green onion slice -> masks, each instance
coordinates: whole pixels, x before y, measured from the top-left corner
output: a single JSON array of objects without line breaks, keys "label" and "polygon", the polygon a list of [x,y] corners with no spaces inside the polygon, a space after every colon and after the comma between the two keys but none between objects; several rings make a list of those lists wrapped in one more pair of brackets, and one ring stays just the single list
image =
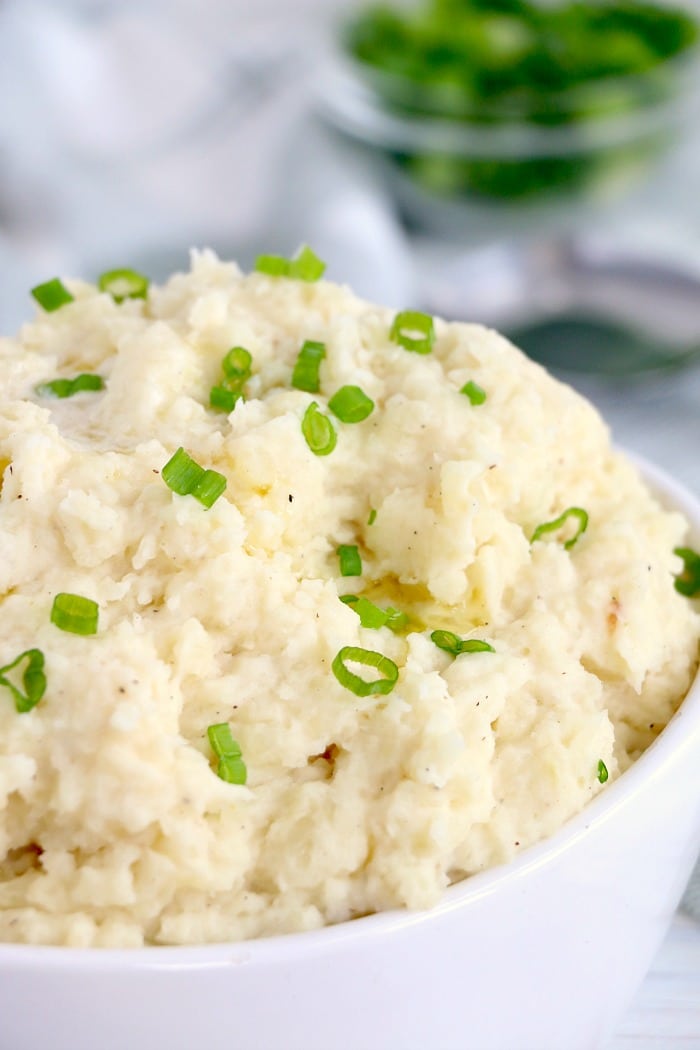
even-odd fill
[{"label": "green onion slice", "polygon": [[577,530],[571,538],[564,542],[564,549],[568,550],[572,548],[581,535],[586,531],[589,519],[587,512],[581,508],[577,507],[570,507],[563,512],[560,516],[553,520],[539,525],[532,534],[531,543],[533,543],[540,539],[544,534],[555,531],[561,528],[569,518],[575,518],[578,522]]},{"label": "green onion slice", "polygon": [[597,770],[597,775],[598,779],[601,784],[605,783],[608,780],[609,776],[608,770],[605,764],[602,760],[599,760]]},{"label": "green onion slice", "polygon": [[226,489],[227,483],[226,478],[217,471],[203,468],[192,459],[184,449],[180,447],[162,469],[161,476],[170,489],[180,495],[193,495],[207,510],[211,507]]},{"label": "green onion slice", "polygon": [[369,416],[374,408],[374,403],[359,387],[352,385],[347,385],[340,388],[329,400],[328,405],[329,409],[344,423],[354,423],[361,422]]},{"label": "green onion slice", "polygon": [[252,365],[252,356],[248,350],[240,346],[235,346],[229,350],[223,359],[222,364],[224,375],[228,378],[240,379],[245,380],[250,376]]},{"label": "green onion slice", "polygon": [[161,474],[163,480],[170,489],[179,495],[189,495],[200,481],[204,474],[204,469],[192,459],[181,445],[162,469]]},{"label": "green onion slice", "polygon": [[41,396],[50,396],[58,398],[67,398],[84,391],[98,391],[104,388],[104,381],[101,376],[94,374],[82,373],[72,379],[61,378],[37,385],[34,390]]},{"label": "green onion slice", "polygon": [[674,553],[682,559],[684,564],[681,573],[675,577],[674,585],[677,591],[686,597],[694,597],[700,594],[700,555],[691,548],[680,547],[674,549]]},{"label": "green onion slice", "polygon": [[409,622],[409,616],[405,612],[395,609],[394,607],[388,606],[384,611],[387,617],[386,627],[395,632],[401,631]]},{"label": "green onion slice", "polygon": [[47,396],[59,398],[67,398],[73,395],[73,380],[66,378],[61,378],[36,385],[34,389],[37,394],[42,397]]},{"label": "green onion slice", "polygon": [[367,522],[368,526],[373,525],[377,517],[377,513],[376,509],[372,508],[370,510]]},{"label": "green onion slice", "polygon": [[84,391],[97,391],[103,389],[105,384],[101,376],[96,374],[83,373],[76,376],[73,380],[73,394]]},{"label": "green onion slice", "polygon": [[31,289],[31,294],[40,306],[47,312],[54,312],[64,305],[74,301],[74,296],[69,292],[58,278],[54,278]]},{"label": "green onion slice", "polygon": [[480,405],[484,403],[487,396],[482,387],[470,380],[461,389],[459,392],[467,396],[472,405]]},{"label": "green onion slice", "polygon": [[252,356],[248,350],[240,346],[235,346],[229,350],[222,360],[223,379],[210,389],[209,403],[212,408],[229,413],[233,410],[238,400],[245,400],[244,389],[245,382],[250,378],[252,365]]},{"label": "green onion slice", "polygon": [[363,628],[376,629],[386,626],[393,631],[400,631],[408,622],[408,615],[391,607],[382,609],[363,596],[349,594],[340,596],[340,600],[345,604],[349,605],[358,616]]},{"label": "green onion slice", "polygon": [[223,758],[219,760],[217,767],[217,774],[219,778],[229,783],[240,785],[245,785],[247,778],[247,769],[245,763],[242,758]]},{"label": "green onion slice", "polygon": [[98,627],[99,608],[96,602],[86,597],[69,593],[58,593],[54,599],[50,616],[51,622],[63,631],[84,636],[97,634]]},{"label": "green onion slice", "polygon": [[431,316],[421,312],[406,310],[398,313],[395,317],[390,330],[390,339],[409,351],[423,354],[431,353],[435,339],[434,322]]},{"label": "green onion slice", "polygon": [[126,299],[146,298],[150,282],[147,277],[131,269],[124,268],[108,271],[100,275],[98,279],[98,287],[100,291],[110,294],[116,303],[120,303]]},{"label": "green onion slice", "polygon": [[[44,694],[46,687],[46,677],[44,671],[44,654],[38,649],[30,649],[23,652],[10,663],[0,669],[0,685],[4,686],[9,689],[14,699],[17,712],[24,713],[29,711],[38,704]],[[16,687],[6,674],[19,667],[25,660],[26,664],[21,671],[21,680],[24,692]]]},{"label": "green onion slice", "polygon": [[386,613],[379,607],[363,596],[349,595],[344,595],[339,598],[344,604],[348,604],[358,616],[362,627],[370,629],[378,629],[387,625],[388,617]]},{"label": "green onion slice", "polygon": [[211,407],[229,413],[232,411],[239,400],[245,400],[243,393],[239,390],[230,390],[221,385],[216,385],[211,388],[209,402]]},{"label": "green onion slice", "polygon": [[325,271],[326,265],[308,246],[304,245],[291,260],[279,255],[258,255],[255,264],[255,271],[271,276],[282,276],[312,282],[318,281]]},{"label": "green onion slice", "polygon": [[[339,683],[357,696],[364,697],[378,694],[387,695],[392,691],[398,679],[399,669],[391,659],[377,652],[354,646],[346,646],[339,651],[332,662],[332,670]],[[367,681],[347,668],[346,661],[376,670],[381,677],[371,681]]]},{"label": "green onion slice", "polygon": [[217,775],[223,780],[230,783],[242,785],[246,783],[247,771],[238,742],[234,740],[228,723],[221,723],[208,726],[207,733],[212,750],[219,760],[217,767]]},{"label": "green onion slice", "polygon": [[262,254],[257,257],[255,264],[255,271],[271,276],[289,276],[289,260],[283,256],[268,254]]},{"label": "green onion slice", "polygon": [[348,545],[342,544],[337,549],[337,553],[339,558],[340,572],[342,576],[360,576],[362,573],[362,562],[357,545]]},{"label": "green onion slice", "polygon": [[216,756],[220,758],[227,757],[240,757],[242,753],[240,746],[232,737],[230,726],[228,723],[219,723],[208,726],[207,731],[208,736],[211,747]]},{"label": "green onion slice", "polygon": [[312,393],[318,393],[320,389],[320,365],[326,354],[325,345],[321,342],[307,340],[303,344],[296,361],[292,376],[291,385],[296,389]]},{"label": "green onion slice", "polygon": [[495,650],[490,644],[485,641],[477,639],[462,639],[453,632],[445,630],[435,630],[430,635],[431,639],[437,647],[449,653],[455,657],[464,653],[485,652],[495,652]]},{"label": "green onion slice", "polygon": [[315,455],[323,456],[332,452],[336,446],[337,440],[337,435],[330,419],[321,413],[315,400],[306,409],[301,426],[302,432],[308,446]]},{"label": "green onion slice", "polygon": [[320,279],[325,271],[326,265],[313,251],[309,246],[303,245],[291,261],[289,275],[290,277],[310,282],[314,282]]},{"label": "green onion slice", "polygon": [[227,486],[227,479],[221,473],[211,469],[206,469],[201,477],[192,490],[191,493],[206,509],[210,509],[223,493]]}]

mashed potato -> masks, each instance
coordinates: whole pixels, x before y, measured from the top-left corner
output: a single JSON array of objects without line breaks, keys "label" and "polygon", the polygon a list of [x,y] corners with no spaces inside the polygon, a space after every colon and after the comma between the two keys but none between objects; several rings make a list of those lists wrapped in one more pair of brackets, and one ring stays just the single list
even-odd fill
[{"label": "mashed potato", "polygon": [[[76,300],[26,326],[18,339],[0,341],[0,666],[35,648],[43,654],[47,689],[31,711],[18,711],[11,688],[0,688],[0,940],[88,946],[198,943],[309,929],[393,906],[430,907],[450,882],[507,860],[560,827],[638,756],[666,724],[688,687],[696,662],[699,620],[672,584],[686,527],[679,515],[662,511],[625,458],[611,451],[607,430],[593,408],[490,330],[436,321],[432,353],[412,353],[390,337],[394,312],[367,304],[339,286],[241,272],[207,252],[194,255],[191,273],[174,277],[143,300],[116,301],[88,284],[69,283]],[[160,472],[181,445],[198,465],[224,475],[227,489],[210,507],[170,489]],[[232,413],[209,407],[210,389],[221,382],[223,356],[235,345],[252,354],[252,373]],[[97,633],[83,636],[52,623],[53,599],[61,592],[92,599],[100,609]],[[240,748],[246,783],[223,780],[206,730],[225,723]],[[325,344],[318,394],[292,388],[292,372],[305,339]],[[388,657],[378,669],[344,661],[346,670],[389,691],[358,696],[334,661],[347,645]],[[346,384],[359,387],[375,406],[361,422],[341,422],[327,407],[331,396]],[[332,452],[315,455],[301,428],[313,401],[338,436]],[[83,373],[101,375],[105,387],[57,399],[36,386]],[[366,628],[347,593],[406,614],[409,622]],[[589,527],[568,547],[580,522],[572,517],[532,542],[533,531],[573,506],[587,511]],[[453,655],[430,638],[437,629],[490,647]],[[340,545],[358,548],[362,576],[340,576]],[[3,674],[22,694],[27,659]],[[486,392],[482,404],[460,391],[470,381]]]}]

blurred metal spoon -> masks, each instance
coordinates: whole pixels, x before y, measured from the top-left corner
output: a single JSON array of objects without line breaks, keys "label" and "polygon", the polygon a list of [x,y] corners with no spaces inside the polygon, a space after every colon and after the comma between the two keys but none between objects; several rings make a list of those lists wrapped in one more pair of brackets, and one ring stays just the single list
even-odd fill
[{"label": "blurred metal spoon", "polygon": [[426,266],[427,306],[431,311],[455,319],[478,321],[502,330],[533,357],[556,369],[612,375],[680,367],[700,357],[700,267],[689,261],[668,258],[620,244],[616,238],[600,236],[580,237],[495,244],[464,253],[442,266]]},{"label": "blurred metal spoon", "polygon": [[658,337],[653,338],[636,327],[627,327],[604,318],[565,313],[558,317],[507,328],[505,333],[511,341],[531,357],[549,368],[564,371],[583,371],[612,376],[620,376],[649,371],[679,369],[700,358],[700,343],[682,347]]}]

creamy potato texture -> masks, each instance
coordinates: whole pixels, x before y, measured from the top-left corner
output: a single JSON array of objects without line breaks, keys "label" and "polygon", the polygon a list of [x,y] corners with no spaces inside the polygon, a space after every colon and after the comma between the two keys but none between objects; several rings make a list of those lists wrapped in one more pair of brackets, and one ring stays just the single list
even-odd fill
[{"label": "creamy potato texture", "polygon": [[[198,943],[307,929],[395,906],[430,907],[450,882],[507,860],[560,826],[600,791],[599,761],[614,779],[650,744],[681,701],[695,668],[699,620],[672,584],[687,526],[679,515],[662,511],[626,460],[611,450],[607,431],[594,409],[490,330],[436,320],[432,352],[412,353],[389,338],[395,312],[365,303],[335,284],[242,273],[206,252],[146,299],[120,302],[86,284],[67,282],[76,299],[0,343],[0,667],[33,647],[45,654],[46,691],[34,709],[20,714],[8,687],[0,688],[0,940],[88,946]],[[332,661],[345,645],[382,653],[398,666],[399,680],[387,695],[357,696],[332,673]],[[166,486],[160,472],[178,447],[226,478],[227,489],[211,508]],[[252,354],[252,375],[232,413],[210,408],[209,391],[221,380],[222,357],[235,345]],[[99,605],[99,631],[86,637],[60,630],[49,617],[59,591],[91,598]],[[228,722],[248,770],[245,786],[220,779],[206,727]],[[291,388],[291,373],[305,339],[325,344],[318,394]],[[358,385],[376,406],[361,423],[344,423],[328,412],[328,399],[343,385]],[[302,432],[302,418],[312,400],[333,423],[338,443],[328,455],[314,455]],[[348,592],[407,613],[403,629],[363,627]],[[105,388],[61,399],[36,392],[38,384],[82,373],[102,375]],[[574,505],[588,511],[589,527],[568,550],[573,521],[531,543],[533,531]],[[488,642],[493,650],[452,656],[430,639],[436,628]],[[337,550],[341,543],[359,547],[362,576],[341,577]],[[459,392],[471,380],[487,393],[481,405]],[[377,678],[377,672],[347,664],[358,675]]]}]

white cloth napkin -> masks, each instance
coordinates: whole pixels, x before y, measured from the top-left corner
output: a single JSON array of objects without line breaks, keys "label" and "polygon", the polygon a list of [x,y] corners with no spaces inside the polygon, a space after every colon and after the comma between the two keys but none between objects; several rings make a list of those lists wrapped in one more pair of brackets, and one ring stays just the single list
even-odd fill
[{"label": "white cloth napkin", "polygon": [[363,156],[331,142],[331,133],[311,119],[309,104],[321,58],[323,0],[306,0],[307,18],[298,7],[266,0],[261,5],[202,3],[122,3],[86,0],[56,5],[48,0],[6,0],[0,7],[0,91],[15,104],[0,112],[0,150],[6,160],[1,193],[13,220],[0,233],[0,263],[13,277],[0,290],[0,327],[8,332],[31,311],[25,289],[56,272],[93,278],[100,270],[122,265],[143,265],[157,280],[186,265],[189,247],[210,246],[249,265],[257,251],[292,251],[304,241],[332,262],[330,276],[350,283],[360,292],[399,306],[412,302],[412,271],[402,232],[376,174]]}]

